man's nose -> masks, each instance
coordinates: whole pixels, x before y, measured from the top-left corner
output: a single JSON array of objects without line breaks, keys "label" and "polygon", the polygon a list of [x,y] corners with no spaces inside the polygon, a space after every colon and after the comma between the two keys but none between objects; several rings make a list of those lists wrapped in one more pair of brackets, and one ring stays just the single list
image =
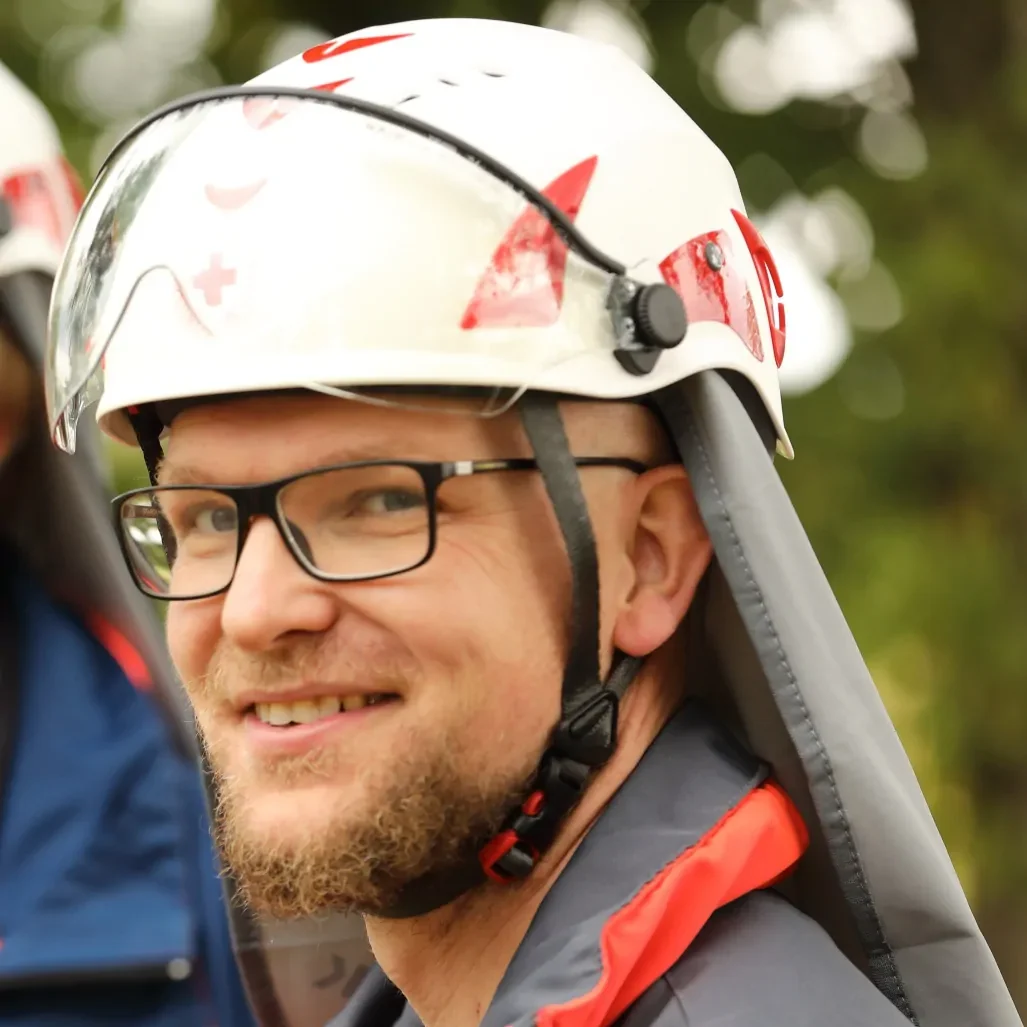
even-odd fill
[{"label": "man's nose", "polygon": [[233,581],[224,599],[221,617],[223,634],[241,648],[251,651],[265,651],[275,648],[289,635],[321,633],[328,630],[339,617],[340,605],[330,586],[312,577],[298,563],[286,546],[274,523],[266,517],[258,517],[252,524],[237,565]]}]

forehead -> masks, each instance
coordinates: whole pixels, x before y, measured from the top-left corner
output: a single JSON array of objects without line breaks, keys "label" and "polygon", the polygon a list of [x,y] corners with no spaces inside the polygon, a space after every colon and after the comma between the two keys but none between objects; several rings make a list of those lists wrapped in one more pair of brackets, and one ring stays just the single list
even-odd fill
[{"label": "forehead", "polygon": [[281,477],[310,467],[353,460],[391,458],[402,459],[453,460],[530,454],[517,414],[512,412],[495,419],[483,419],[449,401],[433,411],[431,398],[417,399],[418,409],[384,407],[311,393],[307,396],[265,396],[205,404],[188,409],[175,418],[168,433],[160,479],[165,482],[194,480],[243,482]]}]

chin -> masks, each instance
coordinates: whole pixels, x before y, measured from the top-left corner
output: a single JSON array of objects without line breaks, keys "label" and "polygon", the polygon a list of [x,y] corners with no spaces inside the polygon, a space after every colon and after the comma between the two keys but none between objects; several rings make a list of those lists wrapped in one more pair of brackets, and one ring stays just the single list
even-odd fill
[{"label": "chin", "polygon": [[215,769],[219,828],[222,837],[231,837],[246,847],[265,851],[292,852],[334,832],[339,821],[352,814],[365,788],[340,766],[311,766],[309,761],[258,761],[245,751],[222,751],[210,750],[211,761]]},{"label": "chin", "polygon": [[335,833],[347,818],[347,812],[353,812],[351,803],[343,799],[339,784],[324,780],[315,780],[286,786],[256,787],[230,799],[227,813],[235,819],[238,829],[255,841],[264,840],[269,847],[285,846],[290,848],[308,839],[323,838],[330,833]]}]

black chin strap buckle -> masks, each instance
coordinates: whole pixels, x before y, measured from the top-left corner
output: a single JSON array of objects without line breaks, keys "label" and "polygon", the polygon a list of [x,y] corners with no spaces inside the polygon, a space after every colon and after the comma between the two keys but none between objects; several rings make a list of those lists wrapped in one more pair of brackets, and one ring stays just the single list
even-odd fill
[{"label": "black chin strap buckle", "polygon": [[593,767],[559,755],[552,750],[543,759],[535,788],[508,822],[506,828],[490,840],[479,853],[479,859],[486,876],[500,883],[507,883],[527,877],[535,867],[555,836],[566,814],[576,805],[584,791]]},{"label": "black chin strap buckle", "polygon": [[553,736],[551,746],[542,760],[534,789],[508,821],[504,829],[479,851],[479,860],[486,875],[500,884],[522,879],[530,874],[554,839],[566,815],[576,806],[587,786],[593,771],[607,762],[616,748],[619,701],[641,666],[641,659],[619,654],[606,685],[594,684],[567,709]]},{"label": "black chin strap buckle", "polygon": [[565,817],[578,803],[594,770],[607,761],[615,749],[618,702],[618,692],[599,686],[565,716],[556,729],[550,749],[543,758],[533,791],[507,823],[506,827],[481,850],[479,858],[486,875],[496,881],[505,883],[528,876],[553,841]]},{"label": "black chin strap buckle", "polygon": [[566,712],[556,731],[552,746],[554,751],[593,768],[603,765],[611,756],[616,746],[619,695],[610,688],[597,687]]}]

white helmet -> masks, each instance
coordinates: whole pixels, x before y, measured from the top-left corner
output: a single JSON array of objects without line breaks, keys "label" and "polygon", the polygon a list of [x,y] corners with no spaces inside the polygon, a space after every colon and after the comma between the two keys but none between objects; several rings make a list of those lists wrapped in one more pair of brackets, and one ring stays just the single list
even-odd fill
[{"label": "white helmet", "polygon": [[36,309],[47,302],[50,282],[56,273],[66,243],[82,201],[82,190],[72,169],[64,157],[56,127],[44,106],[4,65],[0,63],[0,111],[4,112],[0,135],[0,308],[5,322],[12,326],[16,341],[36,363],[41,362],[44,339]]},{"label": "white helmet", "polygon": [[56,127],[44,106],[4,65],[0,63],[0,108],[3,112],[3,128],[0,134],[0,279],[24,271],[40,271],[52,278],[56,273],[65,245],[81,203],[82,193],[74,172],[64,158]]},{"label": "white helmet", "polygon": [[[80,400],[98,397],[100,423],[113,436],[133,440],[123,410],[161,400],[302,386],[484,386],[610,398],[634,398],[711,367],[739,372],[752,383],[787,454],[777,370],[785,344],[774,262],[745,213],[736,179],[724,155],[674,102],[620,51],[556,32],[497,22],[440,20],[412,23],[316,47],[253,80],[267,94],[198,105],[191,99],[150,118],[114,152],[91,194],[54,297],[52,407],[58,438],[70,449]],[[679,291],[689,323],[684,341],[646,362],[629,322],[668,313],[658,293],[639,305],[629,296],[610,313],[611,292],[664,281]],[[562,240],[548,219],[515,187],[437,140],[440,131],[485,154],[550,201],[594,248],[615,258],[604,265]],[[273,98],[282,86],[367,102],[432,126],[436,139],[353,109]],[[106,350],[104,381],[94,374]]]}]

